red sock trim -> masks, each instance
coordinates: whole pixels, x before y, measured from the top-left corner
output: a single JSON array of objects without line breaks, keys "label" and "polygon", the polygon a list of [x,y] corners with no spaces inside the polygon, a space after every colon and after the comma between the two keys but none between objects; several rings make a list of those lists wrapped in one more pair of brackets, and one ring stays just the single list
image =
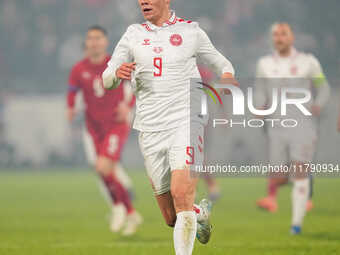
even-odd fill
[{"label": "red sock trim", "polygon": [[199,214],[200,213],[200,209],[198,208],[194,205],[193,208],[193,212],[194,210],[196,214]]}]

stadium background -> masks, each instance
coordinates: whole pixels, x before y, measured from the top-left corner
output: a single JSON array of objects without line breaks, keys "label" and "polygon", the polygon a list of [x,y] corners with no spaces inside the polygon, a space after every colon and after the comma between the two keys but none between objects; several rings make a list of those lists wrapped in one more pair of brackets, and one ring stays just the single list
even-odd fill
[{"label": "stadium background", "polygon": [[[132,131],[124,152],[123,163],[134,181],[137,194],[136,206],[144,217],[145,222],[134,238],[126,239],[110,233],[107,224],[108,209],[98,189],[98,180],[86,162],[82,140],[82,113],[73,124],[69,125],[66,120],[66,106],[67,78],[71,66],[83,56],[82,43],[87,29],[90,25],[99,24],[108,29],[111,44],[110,53],[128,25],[142,19],[135,0],[0,0],[0,255],[53,254],[111,254],[126,255],[173,254],[171,229],[166,228],[152,195],[151,189],[144,172],[144,167],[137,143],[137,133]],[[340,136],[335,130],[340,98],[339,83],[340,60],[339,55],[340,38],[339,19],[340,2],[336,0],[300,0],[292,1],[270,0],[172,0],[176,15],[199,21],[219,50],[231,59],[237,71],[237,76],[245,78],[254,76],[256,62],[259,57],[270,52],[269,31],[270,25],[276,21],[286,21],[292,24],[297,35],[296,48],[315,54],[321,62],[332,87],[332,98],[319,122],[320,140],[317,156],[326,162],[339,162]],[[339,178],[317,178],[314,199],[316,207],[306,218],[303,236],[295,238],[288,235],[290,216],[290,188],[284,188],[279,195],[280,211],[273,216],[255,208],[255,200],[265,193],[265,178],[221,178],[222,197],[213,216],[214,231],[211,243],[207,246],[196,245],[195,254],[249,254],[253,255],[316,254],[340,254]],[[222,152],[227,162],[232,157],[239,162],[248,163],[258,157],[265,157],[265,150],[259,150],[258,144],[264,145],[262,133],[235,134],[231,130],[224,139],[231,142],[229,148],[216,146],[216,151]],[[201,184],[198,197],[203,197],[206,188]],[[251,142],[247,142],[247,137],[252,137]]]},{"label": "stadium background", "polygon": [[[28,166],[43,167],[52,165],[61,166],[86,166],[81,139],[82,122],[81,118],[82,114],[78,115],[78,120],[72,127],[65,121],[65,95],[67,88],[67,77],[71,66],[83,56],[82,47],[85,32],[90,25],[99,24],[108,29],[111,43],[110,52],[128,25],[140,21],[141,17],[136,1],[94,0],[1,0],[0,5],[0,102],[0,167],[23,167]],[[177,10],[177,15],[199,21],[202,27],[208,32],[217,48],[232,60],[239,77],[250,77],[254,75],[256,62],[259,57],[270,52],[269,33],[270,25],[276,21],[287,21],[291,23],[297,35],[297,48],[315,54],[321,62],[333,88],[331,105],[321,122],[321,130],[326,133],[324,148],[327,152],[324,160],[337,159],[337,138],[335,130],[335,120],[337,105],[338,72],[340,71],[340,60],[338,52],[340,40],[340,31],[337,27],[340,2],[333,0],[325,1],[317,0],[283,1],[261,0],[254,1],[242,0],[206,0],[185,1],[173,0],[173,9]],[[128,167],[141,167],[142,161],[136,141],[136,133],[133,132],[125,149],[124,160]],[[252,150],[245,147],[243,151]]]}]

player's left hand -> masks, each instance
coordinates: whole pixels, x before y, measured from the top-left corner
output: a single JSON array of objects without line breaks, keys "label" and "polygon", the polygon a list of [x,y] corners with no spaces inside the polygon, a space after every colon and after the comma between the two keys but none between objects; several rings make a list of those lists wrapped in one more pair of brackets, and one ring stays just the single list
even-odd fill
[{"label": "player's left hand", "polygon": [[76,113],[74,109],[72,108],[68,108],[66,114],[67,119],[70,123],[72,122],[74,118]]},{"label": "player's left hand", "polygon": [[[239,87],[239,83],[238,82],[231,73],[225,73],[221,76],[221,80],[220,83],[223,84],[233,85]],[[219,93],[220,92],[222,94],[227,95],[231,93],[229,89],[220,89]]]},{"label": "player's left hand", "polygon": [[120,102],[117,108],[116,112],[117,116],[116,117],[116,121],[121,123],[126,122],[128,122],[129,112],[130,114],[130,109],[129,105],[125,102]]},{"label": "player's left hand", "polygon": [[321,112],[321,107],[317,105],[313,105],[311,108],[311,112],[313,116],[319,116]]}]

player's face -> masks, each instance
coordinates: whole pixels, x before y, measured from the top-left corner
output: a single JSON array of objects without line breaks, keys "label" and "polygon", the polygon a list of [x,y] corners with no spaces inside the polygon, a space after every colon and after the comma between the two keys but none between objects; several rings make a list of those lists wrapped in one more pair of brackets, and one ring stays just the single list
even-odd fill
[{"label": "player's face", "polygon": [[169,12],[169,8],[170,0],[138,0],[142,13],[145,19],[153,23],[154,23]]},{"label": "player's face", "polygon": [[108,46],[108,40],[104,33],[102,31],[98,30],[91,30],[89,31],[88,31],[85,43],[86,53],[89,57],[94,56],[103,55],[101,54],[106,54],[106,53]]},{"label": "player's face", "polygon": [[292,46],[294,41],[294,37],[293,33],[291,29],[288,25],[284,24],[280,24],[275,26],[272,32],[272,38],[275,49],[279,52],[284,52],[289,50]]}]

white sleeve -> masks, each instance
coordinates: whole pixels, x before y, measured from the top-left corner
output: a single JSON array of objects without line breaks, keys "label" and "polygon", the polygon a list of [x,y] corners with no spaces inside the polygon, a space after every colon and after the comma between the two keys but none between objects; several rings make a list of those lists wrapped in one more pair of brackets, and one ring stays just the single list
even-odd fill
[{"label": "white sleeve", "polygon": [[115,48],[111,58],[107,65],[107,67],[103,73],[102,76],[104,88],[109,89],[113,89],[118,87],[120,83],[120,79],[116,77],[116,71],[123,63],[127,62],[131,62],[133,58],[131,53],[131,49],[130,45],[131,41],[131,27],[129,27],[120,40]]},{"label": "white sleeve", "polygon": [[322,107],[326,104],[329,99],[330,95],[330,88],[321,66],[318,60],[312,55],[310,57],[310,79],[312,80],[313,84],[316,89],[315,104],[321,107]]},{"label": "white sleeve", "polygon": [[262,62],[263,61],[259,60],[256,67],[256,76],[254,92],[254,105],[256,108],[265,107],[267,103],[267,92],[266,88],[265,79],[266,79],[264,74]]},{"label": "white sleeve", "polygon": [[198,33],[197,44],[197,49],[196,53],[199,58],[205,63],[212,67],[215,72],[220,75],[227,72],[233,74],[233,76],[235,72],[233,67],[230,61],[227,59],[214,47],[206,33],[199,27],[198,28]]}]

